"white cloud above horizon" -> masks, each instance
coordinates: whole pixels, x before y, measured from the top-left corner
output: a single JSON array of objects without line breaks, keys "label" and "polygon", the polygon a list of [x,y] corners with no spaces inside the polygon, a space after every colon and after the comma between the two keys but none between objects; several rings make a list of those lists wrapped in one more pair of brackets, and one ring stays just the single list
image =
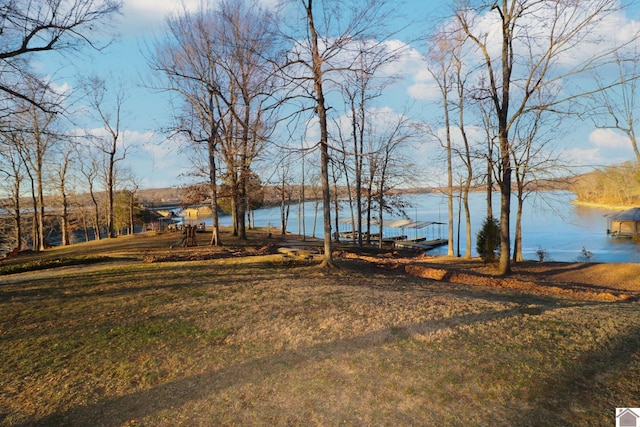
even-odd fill
[{"label": "white cloud above horizon", "polygon": [[629,138],[625,135],[612,129],[599,128],[594,130],[589,136],[589,141],[596,147],[604,149],[630,149],[630,143]]},{"label": "white cloud above horizon", "polygon": [[569,161],[571,166],[576,167],[586,167],[591,168],[623,163],[634,159],[635,157],[629,139],[623,134],[612,129],[594,129],[589,134],[587,139],[589,143],[582,146],[568,148],[563,151],[563,158]]}]

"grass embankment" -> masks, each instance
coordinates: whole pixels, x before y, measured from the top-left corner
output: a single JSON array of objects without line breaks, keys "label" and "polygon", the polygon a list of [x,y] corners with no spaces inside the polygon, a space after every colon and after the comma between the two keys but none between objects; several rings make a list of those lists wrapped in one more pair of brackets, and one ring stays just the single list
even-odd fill
[{"label": "grass embankment", "polygon": [[[282,263],[278,255],[243,256],[248,248],[225,249],[223,258],[208,248],[166,250],[170,237],[119,240],[131,248],[104,249],[95,244],[96,255],[130,260],[0,276],[0,424],[5,425],[420,425],[581,425],[614,425],[614,407],[640,407],[640,310],[633,300],[610,302],[516,288],[454,284],[409,275],[388,260],[380,257],[380,265],[360,259],[338,258],[339,270],[326,272],[304,263]],[[136,259],[207,258],[215,259],[192,261],[142,263]],[[577,285],[575,273],[582,271],[588,277],[590,266],[573,266],[572,286]],[[413,259],[411,263],[430,265],[431,260]],[[565,275],[567,266],[551,266]]]}]

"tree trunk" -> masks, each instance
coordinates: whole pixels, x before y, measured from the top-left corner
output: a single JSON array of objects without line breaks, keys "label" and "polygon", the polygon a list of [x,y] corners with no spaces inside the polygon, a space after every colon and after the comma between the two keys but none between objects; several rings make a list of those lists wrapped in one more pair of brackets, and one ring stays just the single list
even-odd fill
[{"label": "tree trunk", "polygon": [[312,0],[309,0],[305,6],[307,14],[308,24],[312,45],[312,54],[314,85],[320,129],[321,179],[322,190],[324,234],[324,257],[321,267],[331,268],[335,267],[332,255],[331,222],[331,202],[329,182],[329,156],[327,118],[323,84],[323,69],[322,71],[323,59],[319,52],[319,44],[313,17],[312,4]]},{"label": "tree trunk", "polygon": [[15,188],[16,192],[14,203],[15,208],[14,219],[15,226],[14,230],[14,234],[16,242],[16,247],[18,251],[22,251],[22,237],[21,239],[22,231],[22,222],[20,198],[20,189],[19,182],[18,180]]},{"label": "tree trunk", "polygon": [[515,232],[513,254],[513,262],[515,263],[523,261],[522,252],[522,230],[521,223],[523,208],[524,199],[519,189],[517,199],[517,212],[516,217]]},{"label": "tree trunk", "polygon": [[[372,217],[373,195],[373,191],[371,183],[373,182],[371,178],[368,186],[366,202],[367,202],[366,215],[367,215],[366,220],[366,236],[365,240],[367,245],[371,245],[371,225]],[[380,234],[382,233],[382,227],[379,228]]]},{"label": "tree trunk", "polygon": [[286,202],[285,185],[285,179],[283,173],[283,178],[281,184],[282,185],[281,190],[281,204],[280,208],[281,218],[281,235],[285,236],[287,226],[289,206]]},{"label": "tree trunk", "polygon": [[463,202],[465,214],[466,228],[466,247],[464,259],[471,259],[472,243],[471,215],[469,205],[470,180],[468,180],[465,186],[463,197]]},{"label": "tree trunk", "polygon": [[219,220],[218,216],[217,183],[215,159],[215,141],[214,143],[215,134],[209,136],[210,137],[208,142],[209,172],[211,196],[212,222],[212,235],[210,245],[215,246],[219,246],[222,244],[220,239]]},{"label": "tree trunk", "polygon": [[336,242],[340,241],[338,230],[339,230],[339,200],[338,187],[337,178],[335,172],[335,166],[332,166],[333,172],[334,196],[334,213],[335,229],[334,238]]},{"label": "tree trunk", "polygon": [[61,244],[64,246],[70,245],[70,235],[69,212],[68,202],[67,198],[66,193],[63,192],[62,205],[61,225],[62,231],[62,240]]},{"label": "tree trunk", "polygon": [[246,181],[247,183],[246,173],[243,171],[244,167],[241,167],[240,178],[239,182],[238,195],[237,220],[238,236],[240,240],[246,240],[247,205],[248,206],[247,200]]},{"label": "tree trunk", "polygon": [[[487,211],[486,218],[493,218],[493,205],[492,201],[493,183],[493,167],[492,150],[490,149],[488,154],[487,165],[487,177],[486,200],[486,205]],[[488,143],[491,144],[491,142]]]},{"label": "tree trunk", "polygon": [[38,231],[38,215],[37,196],[33,187],[32,188],[32,202],[33,206],[32,223],[32,249],[35,251],[39,251],[40,245],[39,238],[40,234]]},{"label": "tree trunk", "polygon": [[114,139],[113,144],[113,148],[109,155],[109,163],[107,181],[107,193],[108,211],[107,218],[108,238],[113,238],[117,237],[114,221],[115,214],[114,209],[114,196],[115,154],[116,141]]},{"label": "tree trunk", "polygon": [[[383,237],[384,237],[382,232],[383,228],[383,216],[384,210],[383,208],[384,204],[382,186],[381,184],[380,188],[378,201],[379,205],[379,229],[378,244],[378,248],[381,249],[383,248]],[[385,180],[381,180],[382,183]]]},{"label": "tree trunk", "polygon": [[99,213],[99,206],[96,199],[94,198],[93,197],[94,209],[94,239],[96,240],[100,240],[101,238],[100,232]]},{"label": "tree trunk", "polygon": [[506,134],[506,117],[505,120],[505,128],[501,129],[500,136],[501,160],[502,168],[501,172],[502,178],[500,183],[501,199],[500,232],[501,251],[499,265],[499,274],[504,275],[511,273],[510,256],[510,213],[511,191],[511,182],[512,174],[509,150],[508,138]]},{"label": "tree trunk", "polygon": [[453,201],[453,179],[452,156],[451,134],[447,94],[446,90],[443,91],[446,135],[447,168],[447,188],[448,224],[448,236],[447,255],[451,257],[455,256],[454,249],[454,224]]},{"label": "tree trunk", "polygon": [[66,177],[67,169],[69,162],[69,158],[65,157],[63,161],[59,175],[60,179],[60,191],[62,199],[62,212],[61,217],[62,239],[62,245],[67,246],[70,244],[70,237],[69,204],[68,197],[66,191]]},{"label": "tree trunk", "polygon": [[130,223],[129,230],[129,235],[133,235],[135,231],[134,216],[134,194],[132,191],[130,194],[129,216],[129,225]]},{"label": "tree trunk", "polygon": [[41,251],[45,249],[45,239],[44,228],[45,224],[44,191],[44,185],[42,175],[42,160],[39,155],[38,162],[39,166],[36,172],[37,179],[38,199],[37,221],[38,243],[38,250]]}]

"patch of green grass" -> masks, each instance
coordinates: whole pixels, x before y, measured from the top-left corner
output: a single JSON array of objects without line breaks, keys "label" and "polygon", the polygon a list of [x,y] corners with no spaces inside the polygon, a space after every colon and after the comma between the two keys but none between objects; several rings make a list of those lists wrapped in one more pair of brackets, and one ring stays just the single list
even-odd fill
[{"label": "patch of green grass", "polygon": [[182,320],[168,319],[151,319],[139,322],[121,325],[102,331],[103,339],[107,341],[125,341],[130,344],[133,343],[138,343],[142,345],[156,345],[164,343],[176,343],[184,339],[199,336],[202,332],[193,323]]}]

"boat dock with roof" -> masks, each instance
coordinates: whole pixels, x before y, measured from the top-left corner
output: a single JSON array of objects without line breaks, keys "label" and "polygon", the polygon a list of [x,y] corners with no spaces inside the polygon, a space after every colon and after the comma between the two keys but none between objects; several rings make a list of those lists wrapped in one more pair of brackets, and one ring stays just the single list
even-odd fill
[{"label": "boat dock with roof", "polygon": [[[396,220],[382,221],[382,239],[383,243],[399,249],[410,249],[420,251],[427,251],[448,244],[448,239],[442,237],[441,227],[447,224],[441,222],[427,221],[416,221],[408,219],[400,219]],[[342,238],[357,239],[357,232],[351,231],[343,231],[338,234]],[[370,242],[378,244],[381,237],[381,233],[372,233],[370,236]],[[351,219],[341,219],[340,224],[351,224]],[[379,230],[381,225],[379,221],[372,222]]]}]

